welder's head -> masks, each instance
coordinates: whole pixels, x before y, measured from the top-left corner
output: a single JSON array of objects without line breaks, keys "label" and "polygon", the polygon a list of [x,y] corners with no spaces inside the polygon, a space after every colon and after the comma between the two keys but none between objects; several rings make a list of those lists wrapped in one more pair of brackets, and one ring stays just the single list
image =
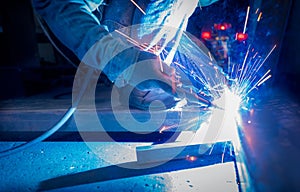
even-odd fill
[{"label": "welder's head", "polygon": [[169,42],[176,42],[172,44],[172,50],[166,60],[167,63],[171,62],[175,54],[171,54],[176,51],[180,38],[181,40],[182,31],[186,30],[189,18],[192,14],[197,6],[207,6],[219,0],[215,0],[179,0],[152,0],[148,6],[147,5],[146,13],[143,17],[142,22],[143,24],[147,24],[139,31],[139,36],[142,37],[153,34],[150,44],[148,48],[159,45],[160,49],[156,52],[159,54],[168,46]]}]

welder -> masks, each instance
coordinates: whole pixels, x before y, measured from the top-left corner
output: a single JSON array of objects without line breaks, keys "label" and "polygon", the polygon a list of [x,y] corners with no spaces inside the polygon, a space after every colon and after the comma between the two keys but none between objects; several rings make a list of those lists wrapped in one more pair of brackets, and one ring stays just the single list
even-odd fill
[{"label": "welder", "polygon": [[[113,57],[108,67],[103,68],[103,73],[113,82],[120,77],[120,73],[125,69],[134,63],[145,60],[150,60],[152,65],[145,65],[144,72],[155,74],[157,78],[143,82],[137,85],[132,82],[141,74],[133,70],[122,73],[121,78],[116,85],[122,98],[122,94],[127,94],[128,87],[134,87],[129,99],[129,106],[140,109],[147,109],[153,100],[161,100],[168,108],[172,107],[177,103],[178,99],[171,87],[166,85],[179,84],[180,82],[175,78],[171,78],[173,69],[167,65],[167,61],[161,61],[157,54],[151,53],[147,50],[156,45],[163,38],[165,43],[158,49],[163,50],[169,41],[174,41],[178,42],[181,37],[177,31],[186,29],[188,19],[191,15],[197,6],[208,6],[218,0],[113,0],[33,0],[33,5],[37,13],[42,17],[56,37],[78,57],[81,61],[88,51],[96,42],[101,41],[101,47],[94,56],[100,60],[106,57],[112,57],[110,50],[118,49],[122,42],[118,39],[112,37],[107,39],[109,33],[123,27],[144,23],[153,24],[153,26],[160,26],[160,28],[153,28],[149,27],[141,30],[141,35],[147,35],[155,31],[155,36],[144,50],[134,47],[124,53]],[[176,31],[165,30],[165,26],[174,28]],[[168,61],[172,60],[175,54],[169,54]],[[176,53],[176,42],[171,50]],[[156,80],[161,79],[167,84]],[[161,70],[162,64],[164,71]],[[101,39],[106,36],[105,40]]]}]

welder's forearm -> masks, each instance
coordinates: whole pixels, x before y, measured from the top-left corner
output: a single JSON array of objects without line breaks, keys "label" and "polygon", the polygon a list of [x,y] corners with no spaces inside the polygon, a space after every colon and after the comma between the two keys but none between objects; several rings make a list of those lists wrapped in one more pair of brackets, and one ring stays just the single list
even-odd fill
[{"label": "welder's forearm", "polygon": [[41,15],[57,38],[63,43],[77,55],[80,60],[93,44],[104,36],[108,34],[108,31],[102,26],[99,23],[92,13],[88,5],[82,0],[41,0],[33,0],[33,4],[35,9],[36,9],[37,13]]},{"label": "welder's forearm", "polygon": [[[100,67],[105,65],[109,60],[114,57],[114,54],[120,50],[124,49],[124,45],[117,39],[115,39],[109,35],[107,28],[99,23],[98,19],[92,14],[92,12],[96,4],[90,4],[83,0],[33,0],[33,4],[38,14],[41,15],[57,38],[65,45],[77,55],[80,60],[82,60],[88,51],[89,54],[88,65],[97,68],[99,68],[104,71],[111,81],[114,81],[120,72],[120,65],[126,65],[126,62],[120,63],[119,61],[112,64],[105,69]],[[128,64],[133,62],[137,56],[137,51],[133,52],[127,53],[126,58],[128,60]],[[96,2],[96,0],[90,2]],[[122,67],[126,69],[126,66]]]}]

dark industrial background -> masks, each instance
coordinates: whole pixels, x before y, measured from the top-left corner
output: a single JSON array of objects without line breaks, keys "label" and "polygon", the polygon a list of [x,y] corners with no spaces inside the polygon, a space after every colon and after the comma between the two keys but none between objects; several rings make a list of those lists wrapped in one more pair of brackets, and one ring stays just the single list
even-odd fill
[{"label": "dark industrial background", "polygon": [[276,77],[277,81],[289,86],[291,90],[299,95],[300,71],[300,53],[299,55],[300,47],[300,35],[299,37],[300,27],[299,23],[300,17],[300,1],[293,0],[292,3],[288,19],[287,20],[287,25],[286,30],[284,34],[282,46],[280,51],[280,55],[278,65],[278,72]]},{"label": "dark industrial background", "polygon": [[1,58],[0,65],[0,69],[1,99],[17,98],[24,97],[43,92],[58,86],[71,86],[76,69],[66,61],[64,59],[52,46],[37,23],[36,19],[34,15],[30,0],[14,0],[12,1],[8,1],[0,8],[0,54]]}]

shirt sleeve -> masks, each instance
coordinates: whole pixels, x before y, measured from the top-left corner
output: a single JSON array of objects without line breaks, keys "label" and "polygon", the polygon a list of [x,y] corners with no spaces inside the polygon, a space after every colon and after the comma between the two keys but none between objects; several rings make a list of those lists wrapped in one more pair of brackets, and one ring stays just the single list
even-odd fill
[{"label": "shirt sleeve", "polygon": [[[135,62],[139,54],[139,51],[135,49],[128,51],[122,55],[123,60],[120,58],[116,58],[117,61],[107,66],[106,63],[108,63],[111,58],[115,58],[115,54],[123,51],[127,47],[120,40],[111,36],[106,26],[100,24],[98,18],[91,13],[97,6],[103,2],[103,0],[33,0],[33,5],[36,11],[46,22],[50,29],[59,40],[72,51],[73,51],[81,61],[86,55],[88,52],[90,59],[87,60],[90,61],[89,65],[96,68],[100,68],[113,82],[123,69]],[[105,70],[102,66],[106,66]]]}]

